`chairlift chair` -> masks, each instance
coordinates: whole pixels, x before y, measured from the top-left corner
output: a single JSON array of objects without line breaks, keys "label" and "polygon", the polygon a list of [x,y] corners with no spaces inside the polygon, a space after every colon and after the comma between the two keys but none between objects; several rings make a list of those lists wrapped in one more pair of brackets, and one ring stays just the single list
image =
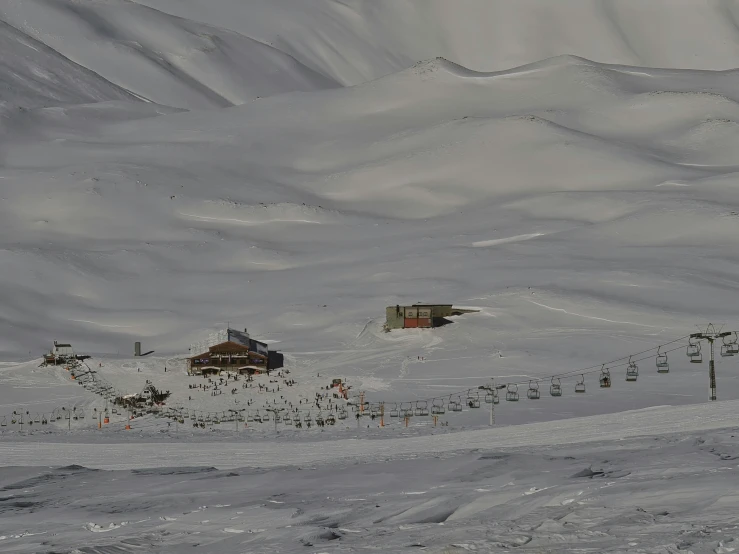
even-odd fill
[{"label": "chairlift chair", "polygon": [[687,347],[686,348],[686,355],[691,358],[695,357],[699,357],[701,354],[701,350],[700,341],[693,342],[693,339],[691,338]]},{"label": "chairlift chair", "polygon": [[460,412],[463,411],[463,408],[460,396],[457,396],[455,401],[454,409],[453,407],[452,411],[456,412]]},{"label": "chairlift chair", "polygon": [[416,405],[417,407],[416,414],[420,416],[429,416],[428,402],[424,400],[425,401],[417,401]]},{"label": "chairlift chair", "polygon": [[666,354],[660,354],[660,349],[658,348],[656,359],[656,365],[658,373],[669,373],[669,368],[668,359]]},{"label": "chairlift chair", "polygon": [[611,388],[611,378],[609,369],[607,369],[604,364],[601,370],[601,374],[599,380],[601,388]]},{"label": "chairlift chair", "polygon": [[326,419],[325,421],[327,425],[335,425],[336,421],[336,419],[334,415],[333,414],[329,414]]},{"label": "chairlift chair", "polygon": [[285,425],[290,426],[292,426],[293,422],[293,419],[288,415],[286,416],[285,416],[283,421]]},{"label": "chairlift chair", "polygon": [[337,415],[339,420],[346,420],[348,415],[346,410],[342,408],[342,409],[339,410]]},{"label": "chairlift chair", "polygon": [[561,382],[559,378],[552,378],[550,388],[550,396],[557,397],[562,396]]},{"label": "chairlift chair", "polygon": [[540,399],[539,385],[538,381],[533,381],[533,380],[529,382],[529,387],[527,391],[527,398],[531,400],[535,400]]},{"label": "chairlift chair", "polygon": [[295,414],[292,419],[293,419],[293,423],[297,426],[298,426],[302,423],[301,422],[299,414]]},{"label": "chairlift chair", "polygon": [[631,361],[630,357],[626,372],[626,381],[632,382],[637,380],[638,376],[638,367],[635,362]]},{"label": "chairlift chair", "polygon": [[467,403],[469,407],[475,409],[480,407],[479,392],[474,392],[476,393],[468,393]]},{"label": "chairlift chair", "polygon": [[310,412],[306,413],[303,419],[306,423],[310,423],[312,422],[312,418]]},{"label": "chairlift chair", "polygon": [[[739,338],[736,332],[734,334],[734,339],[727,343],[726,342],[728,355],[735,355],[739,354]],[[727,338],[724,338],[724,342],[725,340]]]},{"label": "chairlift chair", "polygon": [[391,409],[389,414],[391,418],[395,418],[399,417],[399,411],[397,403],[396,405],[395,403]]},{"label": "chairlift chair", "polygon": [[402,403],[401,405],[401,409],[402,417],[406,418],[408,417],[412,417],[413,413],[413,410],[412,403],[408,402],[406,403]]},{"label": "chairlift chair", "polygon": [[275,421],[276,423],[280,423],[282,422],[282,418],[280,414],[279,413],[275,413]]},{"label": "chairlift chair", "polygon": [[431,414],[436,415],[441,415],[445,413],[444,403],[443,399],[434,399],[432,402]]},{"label": "chairlift chair", "polygon": [[323,416],[319,413],[316,417],[315,420],[316,424],[320,426],[320,425],[324,424],[324,420]]},{"label": "chairlift chair", "polygon": [[518,389],[518,385],[514,383],[510,383],[512,384],[508,384],[506,394],[506,401],[518,401],[519,399]]},{"label": "chairlift chair", "polygon": [[0,423],[0,427],[6,427],[7,425],[7,421],[6,417],[3,417],[1,422]]},{"label": "chairlift chair", "polygon": [[585,393],[586,391],[584,376],[585,375],[581,375],[578,382],[576,383],[575,388],[575,392],[578,393]]}]

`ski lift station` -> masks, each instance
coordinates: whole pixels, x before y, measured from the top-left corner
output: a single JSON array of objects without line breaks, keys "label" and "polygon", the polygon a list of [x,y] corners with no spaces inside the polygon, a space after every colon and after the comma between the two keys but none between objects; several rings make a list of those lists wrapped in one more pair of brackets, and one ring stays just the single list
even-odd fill
[{"label": "ski lift station", "polygon": [[242,332],[230,328],[210,335],[206,340],[190,345],[190,356],[187,361],[187,370],[189,374],[218,374],[222,371],[232,371],[244,374],[266,373],[271,370],[278,369],[283,366],[283,356],[279,352],[269,351],[267,344],[251,338],[246,329]]},{"label": "ski lift station", "polygon": [[76,356],[72,347],[71,344],[54,341],[53,347],[49,353],[44,355],[44,363],[47,365],[61,365],[66,363],[71,360],[75,360]]},{"label": "ski lift station", "polygon": [[393,329],[416,328],[432,328],[451,323],[447,318],[453,316],[476,312],[477,310],[456,309],[450,304],[415,304],[404,306],[399,305],[393,306],[386,307],[386,319],[385,330],[389,331]]}]

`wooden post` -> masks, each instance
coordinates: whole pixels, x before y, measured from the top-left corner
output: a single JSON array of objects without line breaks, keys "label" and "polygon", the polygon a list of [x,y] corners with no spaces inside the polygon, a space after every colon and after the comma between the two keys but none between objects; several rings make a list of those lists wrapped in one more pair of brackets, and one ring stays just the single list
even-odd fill
[{"label": "wooden post", "polygon": [[360,392],[360,412],[363,416],[364,410],[364,392]]},{"label": "wooden post", "polygon": [[433,416],[434,426],[435,428],[437,425],[438,417],[439,416],[435,415]]},{"label": "wooden post", "polygon": [[381,419],[380,423],[380,427],[384,427],[384,403],[383,401],[380,405],[380,415]]}]

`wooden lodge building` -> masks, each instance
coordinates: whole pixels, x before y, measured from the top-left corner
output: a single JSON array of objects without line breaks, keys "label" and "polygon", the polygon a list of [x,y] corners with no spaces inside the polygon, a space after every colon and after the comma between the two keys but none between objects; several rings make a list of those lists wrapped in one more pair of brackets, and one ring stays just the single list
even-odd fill
[{"label": "wooden lodge building", "polygon": [[251,338],[246,331],[241,332],[229,328],[218,333],[208,341],[191,346],[190,351],[191,356],[187,360],[187,373],[192,375],[207,374],[218,374],[223,371],[227,371],[244,374],[267,373],[271,370],[282,367],[282,355],[276,352],[269,352],[267,344]]}]

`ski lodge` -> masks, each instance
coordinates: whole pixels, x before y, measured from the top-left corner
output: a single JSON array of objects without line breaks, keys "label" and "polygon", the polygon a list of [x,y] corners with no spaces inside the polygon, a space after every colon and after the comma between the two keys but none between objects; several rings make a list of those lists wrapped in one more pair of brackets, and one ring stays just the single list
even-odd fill
[{"label": "ski lodge", "polygon": [[282,354],[273,351],[269,352],[267,344],[251,338],[245,328],[243,332],[228,328],[210,336],[207,340],[191,345],[190,350],[190,356],[187,360],[187,371],[189,375],[218,374],[225,370],[244,374],[267,373],[271,370],[280,368],[283,364]]},{"label": "ski lodge", "polygon": [[386,330],[409,328],[431,328],[440,326],[450,322],[444,318],[454,315],[456,315],[452,305],[442,304],[437,305],[427,304],[414,304],[409,306],[391,306],[386,308],[386,322],[385,326]]}]

